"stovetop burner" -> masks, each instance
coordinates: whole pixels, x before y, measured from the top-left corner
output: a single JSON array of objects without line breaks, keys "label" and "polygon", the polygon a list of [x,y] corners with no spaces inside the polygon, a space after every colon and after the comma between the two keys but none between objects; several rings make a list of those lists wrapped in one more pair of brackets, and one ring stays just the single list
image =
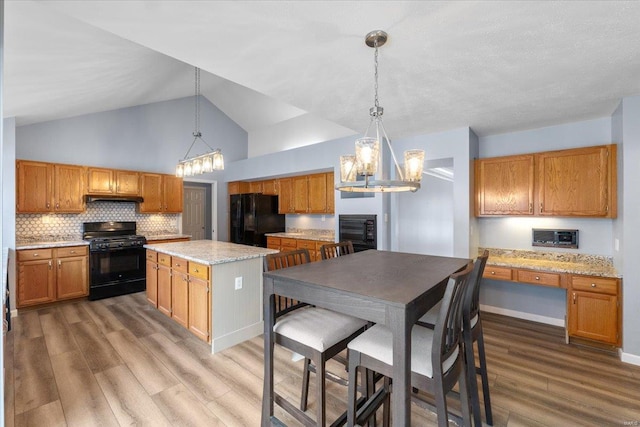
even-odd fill
[{"label": "stovetop burner", "polygon": [[90,251],[104,251],[135,247],[142,247],[146,242],[146,237],[136,234],[136,222],[91,222],[83,224],[83,239],[90,241],[89,247]]}]

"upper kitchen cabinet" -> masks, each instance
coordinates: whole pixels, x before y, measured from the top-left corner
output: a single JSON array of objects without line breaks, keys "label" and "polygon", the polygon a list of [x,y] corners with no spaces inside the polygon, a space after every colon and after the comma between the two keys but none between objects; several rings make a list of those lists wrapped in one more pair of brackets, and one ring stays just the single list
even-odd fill
[{"label": "upper kitchen cabinet", "polygon": [[334,176],[334,172],[326,173],[326,203],[327,213],[331,213],[335,212],[335,199]]},{"label": "upper kitchen cabinet", "polygon": [[[293,185],[294,213],[333,213],[333,209],[330,210],[327,201],[327,194],[329,177],[327,173],[312,174],[312,175],[293,177]],[[333,196],[333,189],[332,185],[329,189]],[[333,183],[333,173],[330,173],[331,177],[330,179]]]},{"label": "upper kitchen cabinet", "polygon": [[140,173],[140,187],[143,200],[138,206],[138,211],[142,213],[181,213],[183,209],[183,179],[172,175],[168,175],[148,173]]},{"label": "upper kitchen cabinet", "polygon": [[277,181],[276,179],[270,179],[272,180],[268,180],[262,181],[262,194],[267,195],[279,195]]},{"label": "upper kitchen cabinet", "polygon": [[249,182],[235,181],[233,182],[229,182],[228,185],[228,193],[229,195],[240,194],[250,193],[249,188]]},{"label": "upper kitchen cabinet", "polygon": [[476,193],[476,216],[515,215],[615,218],[617,214],[616,157],[616,145],[611,145],[600,146],[538,153],[527,155],[479,159],[475,163]]},{"label": "upper kitchen cabinet", "polygon": [[104,194],[127,195],[137,196],[140,194],[139,181],[139,173],[134,171],[115,170],[100,168],[95,168],[89,167],[87,175],[87,189],[89,194]]},{"label": "upper kitchen cabinet", "polygon": [[83,200],[85,168],[80,166],[18,160],[16,164],[16,201],[16,213],[48,213],[52,212],[69,213],[79,213],[84,211],[85,207]]},{"label": "upper kitchen cabinet", "polygon": [[616,155],[616,145],[611,145],[601,146],[541,153],[536,155],[539,214],[547,216],[566,216],[615,218],[617,214]]},{"label": "upper kitchen cabinet", "polygon": [[476,190],[476,215],[533,215],[534,197],[534,155],[529,155],[480,159],[475,162]]},{"label": "upper kitchen cabinet", "polygon": [[278,213],[283,214],[294,213],[293,194],[293,178],[282,178],[278,180],[278,191],[279,195],[278,202]]}]

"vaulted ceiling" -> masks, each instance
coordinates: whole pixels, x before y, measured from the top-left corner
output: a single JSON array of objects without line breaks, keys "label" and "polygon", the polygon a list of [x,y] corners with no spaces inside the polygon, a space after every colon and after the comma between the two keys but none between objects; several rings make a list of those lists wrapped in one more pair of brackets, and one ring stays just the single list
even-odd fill
[{"label": "vaulted ceiling", "polygon": [[373,105],[373,50],[364,45],[364,36],[373,29],[387,30],[390,40],[380,50],[380,104],[384,107],[387,132],[395,137],[421,134],[468,126],[481,136],[601,117],[611,114],[622,97],[640,93],[640,2],[610,1],[455,1],[373,1],[5,1],[5,81],[4,116],[14,116],[21,125],[193,95],[193,66],[203,69],[202,93],[249,133],[307,113],[361,133],[368,122],[368,109]]}]

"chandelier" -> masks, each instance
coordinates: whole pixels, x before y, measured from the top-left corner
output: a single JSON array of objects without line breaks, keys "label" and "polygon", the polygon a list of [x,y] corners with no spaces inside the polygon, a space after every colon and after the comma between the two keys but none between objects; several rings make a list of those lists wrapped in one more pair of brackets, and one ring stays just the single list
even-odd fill
[{"label": "chandelier", "polygon": [[[386,132],[382,121],[383,109],[379,104],[378,95],[378,48],[384,45],[388,38],[388,34],[380,29],[366,34],[365,41],[367,46],[374,48],[374,106],[370,108],[370,122],[363,137],[355,141],[355,155],[345,155],[340,157],[340,168],[341,182],[335,189],[346,192],[388,192],[417,191],[420,187],[424,158],[424,150],[409,150],[404,153],[404,171],[400,168],[389,137]],[[395,167],[397,180],[374,179],[381,163],[381,137],[387,143]],[[357,175],[362,176],[363,180],[357,181]]]},{"label": "chandelier", "polygon": [[[223,156],[220,149],[213,149],[202,137],[200,130],[200,70],[197,66],[195,69],[195,130],[192,134],[194,139],[186,153],[183,159],[179,161],[176,167],[176,177],[186,177],[211,172],[215,170],[224,170],[224,163]],[[188,157],[197,140],[202,141],[210,151],[200,155]]]}]

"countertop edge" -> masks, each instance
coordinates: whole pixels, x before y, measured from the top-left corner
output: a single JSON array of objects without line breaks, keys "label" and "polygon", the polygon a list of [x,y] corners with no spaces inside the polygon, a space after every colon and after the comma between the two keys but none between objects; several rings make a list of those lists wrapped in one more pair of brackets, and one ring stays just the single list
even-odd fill
[{"label": "countertop edge", "polygon": [[587,266],[577,264],[575,269],[562,268],[558,267],[527,264],[526,261],[522,262],[510,262],[492,261],[490,256],[487,262],[487,266],[505,267],[532,270],[544,272],[576,274],[601,277],[622,279],[622,275],[614,271],[600,271],[591,269]]},{"label": "countertop edge", "polygon": [[216,265],[262,257],[270,253],[275,253],[279,252],[278,250],[263,248],[264,249],[263,253],[245,254],[234,256],[221,257],[221,258],[213,260],[209,259],[209,260],[186,254],[181,251],[172,250],[170,246],[168,249],[169,244],[145,244],[144,248],[156,251],[156,252],[163,253],[167,255],[179,257],[187,260],[211,266]]},{"label": "countertop edge", "polygon": [[300,240],[309,240],[320,241],[330,243],[335,243],[335,236],[325,236],[313,234],[296,233],[278,232],[274,233],[265,233],[265,236],[269,237],[273,237],[286,238]]},{"label": "countertop edge", "polygon": [[90,242],[82,240],[77,241],[65,241],[43,242],[34,242],[20,243],[16,243],[16,250],[37,249],[54,248],[58,247],[81,246],[88,246]]}]

